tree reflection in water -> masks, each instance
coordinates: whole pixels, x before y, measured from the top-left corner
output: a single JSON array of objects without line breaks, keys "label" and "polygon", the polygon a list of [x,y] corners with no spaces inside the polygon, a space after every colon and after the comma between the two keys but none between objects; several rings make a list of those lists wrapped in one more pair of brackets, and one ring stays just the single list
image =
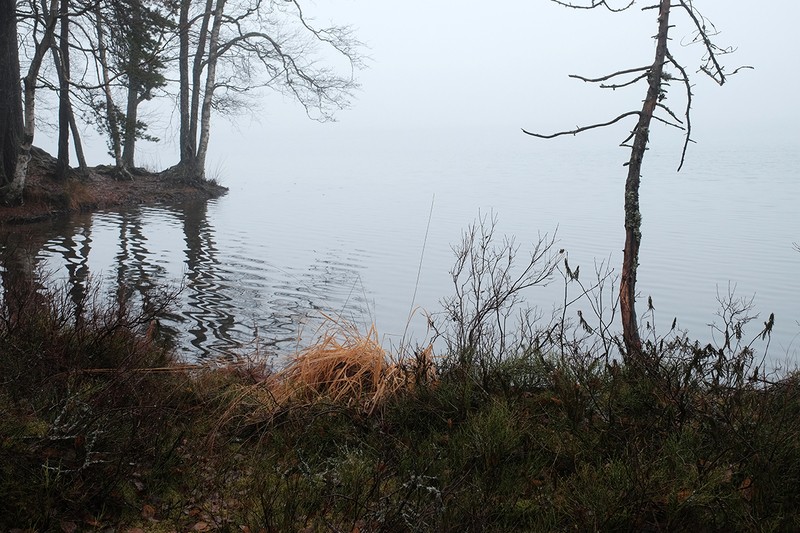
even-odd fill
[{"label": "tree reflection in water", "polygon": [[65,284],[75,316],[80,316],[96,282],[108,305],[153,305],[155,291],[180,285],[181,290],[171,309],[161,320],[162,330],[172,339],[182,356],[188,360],[224,359],[257,351],[262,354],[284,355],[297,348],[299,334],[310,335],[323,320],[323,315],[336,315],[346,311],[350,317],[366,317],[368,307],[356,261],[343,259],[332,253],[325,257],[314,256],[305,268],[277,266],[270,260],[267,243],[252,243],[248,239],[226,236],[221,241],[209,219],[209,204],[203,200],[176,205],[82,214],[38,224],[0,229],[1,279],[4,291],[18,275],[25,280],[38,279],[38,272],[46,272],[44,284]]}]

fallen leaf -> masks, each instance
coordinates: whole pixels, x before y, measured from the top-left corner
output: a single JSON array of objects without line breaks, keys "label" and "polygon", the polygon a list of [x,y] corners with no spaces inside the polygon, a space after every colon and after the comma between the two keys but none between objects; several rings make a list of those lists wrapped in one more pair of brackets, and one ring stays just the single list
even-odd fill
[{"label": "fallen leaf", "polygon": [[84,523],[90,526],[95,527],[99,527],[103,524],[95,518],[90,516],[88,516],[84,518]]},{"label": "fallen leaf", "polygon": [[747,502],[751,501],[754,495],[754,491],[753,482],[751,478],[747,476],[742,482],[739,488],[742,494],[742,496]]},{"label": "fallen leaf", "polygon": [[148,504],[144,504],[142,508],[141,515],[144,518],[150,520],[154,518],[155,517],[156,509],[152,506]]},{"label": "fallen leaf", "polygon": [[64,533],[73,533],[78,530],[77,529],[78,525],[74,522],[68,521],[62,521],[60,524],[61,531]]},{"label": "fallen leaf", "polygon": [[209,524],[201,521],[202,522],[198,522],[193,526],[192,530],[195,531],[207,531],[209,528]]}]

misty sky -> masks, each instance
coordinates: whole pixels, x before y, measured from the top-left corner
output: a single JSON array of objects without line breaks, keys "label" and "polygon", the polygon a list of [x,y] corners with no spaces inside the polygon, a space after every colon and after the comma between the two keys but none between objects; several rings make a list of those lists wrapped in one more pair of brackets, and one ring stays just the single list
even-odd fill
[{"label": "misty sky", "polygon": [[[611,13],[603,9],[577,11],[542,0],[482,2],[474,0],[399,1],[331,0],[307,5],[306,12],[319,21],[353,25],[359,38],[368,45],[369,67],[358,75],[362,86],[349,110],[339,113],[337,123],[321,125],[308,120],[299,105],[282,95],[266,92],[259,96],[251,117],[238,117],[233,124],[218,116],[212,126],[210,165],[237,155],[237,149],[257,146],[257,141],[282,132],[309,140],[368,133],[378,143],[382,133],[400,130],[418,134],[457,131],[478,131],[497,136],[517,136],[520,128],[548,132],[609,119],[639,106],[644,94],[643,85],[612,92],[567,77],[572,73],[595,77],[621,69],[646,65],[652,61],[656,11],[641,12],[642,1],[625,13]],[[736,53],[722,58],[729,71],[743,64],[756,67],[732,77],[722,88],[700,73],[694,75],[693,137],[700,142],[730,141],[800,147],[800,106],[797,101],[799,42],[793,35],[800,14],[800,4],[794,1],[699,0],[694,2],[722,33],[714,38],[718,45],[738,47]],[[153,161],[165,166],[177,160],[176,132],[170,113],[150,113],[152,132],[166,141],[160,147],[141,143],[139,162]],[[692,34],[688,19],[675,9],[672,51],[693,74],[700,63],[701,47],[678,45]],[[107,158],[103,141],[93,132],[87,131],[91,162]],[[595,133],[587,142],[597,142],[608,135],[617,143],[629,124],[612,133]],[[680,113],[684,102],[680,87],[675,86],[668,101]],[[42,134],[36,143],[50,147]]]},{"label": "misty sky", "polygon": [[[656,12],[633,9],[621,14],[600,9],[583,11],[571,10],[543,0],[483,2],[473,0],[441,1],[368,2],[361,0],[318,2],[318,19],[353,24],[360,38],[369,45],[370,68],[360,74],[362,89],[352,109],[339,115],[341,130],[369,128],[494,127],[554,130],[596,119],[601,121],[638,106],[644,91],[640,86],[613,93],[567,77],[572,72],[594,77],[620,69],[645,65],[652,61]],[[784,136],[798,144],[800,113],[795,94],[800,78],[797,70],[800,45],[792,36],[800,11],[797,1],[781,0],[759,2],[732,0],[702,0],[694,2],[722,33],[715,38],[718,45],[738,47],[736,53],[723,58],[729,71],[742,64],[757,67],[731,78],[729,84],[720,88],[702,74],[695,75],[695,101],[696,137],[703,138],[716,134]],[[270,98],[261,113],[262,126],[293,126],[304,118],[295,105],[279,106],[280,98]],[[673,42],[671,51],[694,73],[703,54],[699,46],[686,47]],[[674,41],[691,36],[688,20],[680,10],[674,10]],[[677,94],[671,100],[677,109],[683,105]]]},{"label": "misty sky", "polygon": [[[599,187],[573,201],[569,189],[537,197],[547,181],[525,181],[526,177],[574,173],[572,187],[595,187],[580,181],[598,160],[580,146],[612,151],[631,129],[633,122],[547,142],[522,135],[521,128],[548,133],[606,120],[640,107],[646,89],[641,85],[612,92],[568,77],[572,73],[593,77],[652,63],[657,13],[636,8],[623,13],[571,10],[546,0],[454,1],[319,0],[305,9],[322,23],[352,24],[368,47],[369,68],[359,73],[360,88],[351,109],[341,112],[336,123],[321,124],[308,120],[299,104],[273,91],[261,93],[251,115],[230,120],[214,117],[207,174],[217,178],[248,206],[220,214],[219,227],[242,225],[264,232],[263,240],[277,239],[276,221],[285,220],[295,231],[287,231],[286,250],[325,249],[314,237],[331,225],[341,224],[334,233],[347,235],[347,222],[356,226],[357,240],[367,242],[371,234],[379,243],[353,246],[388,255],[392,235],[407,233],[415,246],[421,241],[432,192],[436,193],[438,248],[427,253],[447,255],[431,268],[435,275],[446,273],[450,259],[448,246],[485,202],[486,189],[494,194],[492,204],[505,214],[526,213],[519,225],[549,232],[557,223],[566,246],[601,257],[621,247],[600,236],[580,240],[587,230],[622,232],[621,189]],[[658,189],[648,180],[643,190],[649,230],[666,260],[658,265],[679,273],[662,278],[671,284],[684,267],[679,259],[693,246],[712,255],[705,279],[693,270],[690,276],[706,294],[690,293],[704,318],[715,310],[714,283],[741,280],[744,295],[763,290],[780,302],[798,290],[783,280],[763,289],[759,275],[775,280],[796,265],[797,219],[790,195],[780,192],[788,202],[749,203],[750,187],[763,188],[772,171],[791,181],[800,142],[800,106],[797,101],[799,41],[794,34],[800,3],[792,1],[695,0],[696,4],[721,33],[713,38],[719,46],[736,46],[737,52],[721,58],[729,72],[742,65],[753,65],[721,87],[697,71],[703,51],[699,46],[681,46],[692,34],[688,18],[674,9],[671,51],[694,77],[693,137],[701,146],[690,148],[688,166],[707,157],[714,175],[712,180],[694,180],[690,169]],[[140,143],[137,163],[156,169],[177,163],[177,119],[169,105],[144,117],[163,144]],[[725,179],[729,154],[747,154],[747,176],[735,198],[714,199],[719,178]],[[390,286],[414,287],[413,276],[397,282],[395,264],[370,270],[364,283],[371,290],[387,290],[375,298],[381,306],[396,297]],[[651,134],[653,152],[666,151],[670,171],[678,165],[681,134],[656,123]],[[673,224],[672,201],[687,205],[697,237],[684,242],[685,226]],[[104,139],[88,134],[90,164],[108,161]],[[680,115],[685,101],[681,85],[672,87],[667,103]],[[580,208],[582,200],[598,207],[597,212],[571,221],[564,214]],[[780,242],[754,237],[760,227],[772,233],[772,226],[781,226]],[[771,265],[790,265],[773,276],[763,274],[761,262],[777,255]],[[523,177],[522,185],[495,187],[499,176]],[[431,303],[441,295],[443,281],[430,282]],[[413,188],[414,199],[394,202],[392,195]],[[744,251],[735,227],[740,222],[749,237]],[[54,143],[41,134],[35,142],[55,153]],[[684,302],[671,286],[663,290],[675,296],[675,313]],[[472,189],[474,197],[449,193],[458,188]],[[645,173],[656,167],[657,158],[647,156]],[[660,276],[652,260],[645,275]],[[619,166],[629,155],[617,148]],[[553,157],[536,159],[554,146]],[[672,183],[681,184],[682,192],[668,190]],[[509,150],[485,149],[493,142]],[[279,203],[303,195],[300,203]],[[364,194],[363,206],[350,198]],[[538,218],[528,217],[528,209],[539,211]],[[530,197],[520,206],[516,195]],[[750,278],[748,265],[758,266]],[[644,254],[657,248],[647,243]],[[527,172],[541,163],[543,170]]]}]

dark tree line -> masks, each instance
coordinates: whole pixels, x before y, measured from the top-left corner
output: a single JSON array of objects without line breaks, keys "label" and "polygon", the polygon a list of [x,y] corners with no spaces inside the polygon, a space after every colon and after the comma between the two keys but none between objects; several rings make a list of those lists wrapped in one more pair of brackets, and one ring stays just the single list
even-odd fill
[{"label": "dark tree line", "polygon": [[70,154],[74,151],[80,169],[87,168],[80,139],[81,126],[89,123],[104,135],[119,177],[129,179],[136,162],[137,140],[155,140],[142,117],[141,106],[157,98],[179,109],[179,162],[170,171],[175,178],[189,181],[203,179],[213,114],[234,114],[250,110],[248,99],[254,90],[267,87],[296,97],[312,118],[328,121],[336,110],[346,107],[356,84],[353,73],[361,66],[360,44],[347,26],[318,26],[304,13],[298,0],[109,0],[0,0],[0,201],[7,204],[21,202],[37,120],[36,103],[41,91],[52,92],[58,100],[57,118],[58,144],[56,179],[65,179],[70,168]]}]

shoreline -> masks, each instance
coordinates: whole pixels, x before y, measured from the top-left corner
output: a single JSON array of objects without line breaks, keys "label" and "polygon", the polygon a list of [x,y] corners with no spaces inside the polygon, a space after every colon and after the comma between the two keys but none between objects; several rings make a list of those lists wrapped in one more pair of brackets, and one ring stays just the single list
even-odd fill
[{"label": "shoreline", "polygon": [[40,148],[33,147],[21,206],[0,206],[0,226],[36,223],[65,215],[121,206],[146,205],[195,199],[211,199],[220,197],[228,193],[228,188],[211,181],[187,183],[169,179],[164,176],[165,172],[154,173],[142,168],[131,169],[132,180],[117,179],[114,175],[114,167],[106,165],[89,167],[87,175],[81,175],[78,169],[71,169],[69,176],[65,181],[56,181],[53,176],[55,158]]}]

